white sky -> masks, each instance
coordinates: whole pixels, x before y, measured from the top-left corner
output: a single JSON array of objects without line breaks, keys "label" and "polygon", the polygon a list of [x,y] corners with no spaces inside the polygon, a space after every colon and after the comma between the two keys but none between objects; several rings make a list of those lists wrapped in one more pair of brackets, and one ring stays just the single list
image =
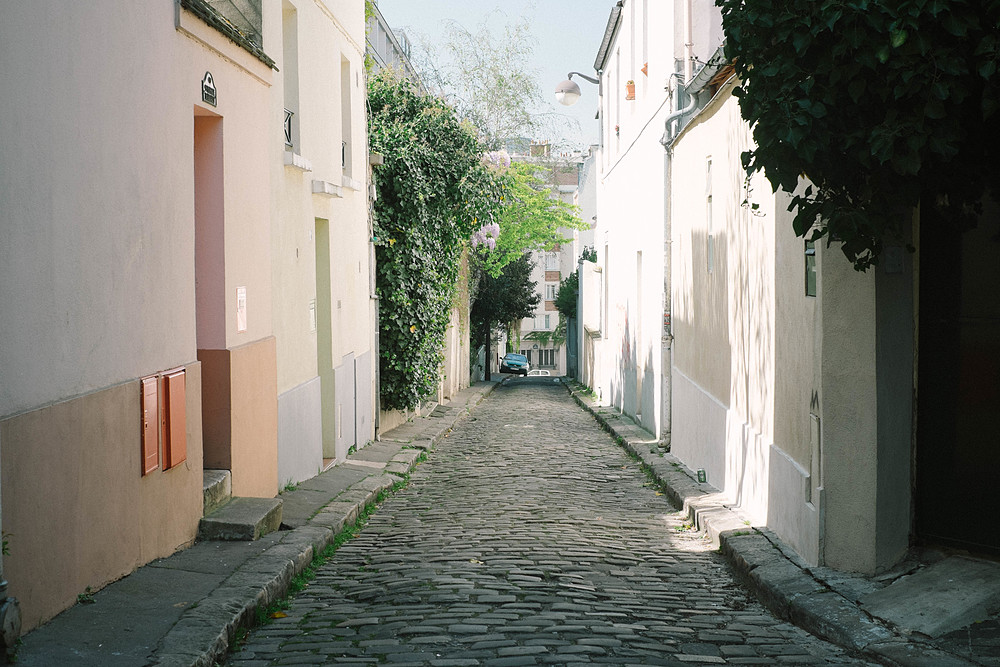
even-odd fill
[{"label": "white sky", "polygon": [[579,133],[566,133],[567,137],[582,148],[598,141],[598,125],[594,117],[597,110],[597,86],[577,78],[583,95],[574,106],[565,107],[555,102],[554,91],[556,85],[565,79],[568,72],[575,71],[594,76],[593,65],[615,0],[377,0],[380,11],[391,28],[405,30],[416,47],[422,36],[437,44],[441,43],[445,20],[455,20],[472,33],[494,11],[503,13],[492,17],[490,28],[501,35],[505,23],[514,23],[524,15],[529,18],[535,40],[532,67],[536,72],[541,89],[549,104],[549,110],[567,114],[578,120],[580,127]]}]

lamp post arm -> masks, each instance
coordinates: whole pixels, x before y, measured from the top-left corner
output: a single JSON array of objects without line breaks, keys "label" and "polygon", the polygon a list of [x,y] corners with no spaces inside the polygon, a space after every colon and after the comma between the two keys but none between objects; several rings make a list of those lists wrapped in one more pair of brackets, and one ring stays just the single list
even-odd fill
[{"label": "lamp post arm", "polygon": [[571,72],[566,76],[570,81],[574,75],[576,75],[591,83],[595,84],[599,84],[599,79],[583,74],[579,72]]}]

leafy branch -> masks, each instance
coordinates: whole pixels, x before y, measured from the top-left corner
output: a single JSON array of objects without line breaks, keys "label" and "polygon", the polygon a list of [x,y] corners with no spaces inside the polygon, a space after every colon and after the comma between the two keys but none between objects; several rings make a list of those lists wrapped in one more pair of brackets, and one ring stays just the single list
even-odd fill
[{"label": "leafy branch", "polygon": [[736,90],[743,118],[752,125],[755,147],[741,156],[747,174],[763,171],[774,189],[794,193],[789,206],[796,235],[840,243],[843,252],[859,271],[875,265],[887,240],[905,241],[914,208],[922,201],[936,207],[955,233],[974,225],[984,194],[997,194],[992,175],[1000,143],[1000,0],[794,0],[780,4],[764,0],[716,0],[722,9],[727,54],[742,82]]}]

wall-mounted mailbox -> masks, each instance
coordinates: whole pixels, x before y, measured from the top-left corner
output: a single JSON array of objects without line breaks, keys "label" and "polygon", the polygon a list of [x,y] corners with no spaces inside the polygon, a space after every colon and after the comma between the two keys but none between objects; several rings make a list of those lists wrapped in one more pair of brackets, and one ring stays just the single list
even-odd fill
[{"label": "wall-mounted mailbox", "polygon": [[161,420],[161,426],[163,449],[163,469],[168,470],[182,462],[186,459],[186,419],[185,372],[182,368],[162,373],[163,382]]},{"label": "wall-mounted mailbox", "polygon": [[156,376],[141,378],[141,400],[142,422],[141,427],[142,475],[144,476],[157,469],[159,462],[159,425],[158,380]]}]

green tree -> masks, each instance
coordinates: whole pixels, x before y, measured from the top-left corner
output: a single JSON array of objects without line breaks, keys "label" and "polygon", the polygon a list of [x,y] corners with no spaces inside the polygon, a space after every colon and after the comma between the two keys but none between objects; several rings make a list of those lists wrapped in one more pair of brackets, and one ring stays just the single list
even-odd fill
[{"label": "green tree", "polygon": [[494,334],[503,327],[510,327],[524,318],[533,316],[535,309],[540,301],[540,296],[535,290],[537,283],[531,280],[531,274],[534,267],[530,254],[524,253],[515,260],[506,264],[497,276],[481,270],[477,294],[472,306],[470,315],[473,340],[481,342],[485,347],[486,357],[485,379],[490,380],[490,344]]},{"label": "green tree", "polygon": [[[788,209],[795,212],[793,226],[797,235],[842,242],[843,252],[859,271],[876,264],[886,239],[904,239],[912,211],[921,202],[937,207],[956,233],[974,223],[984,194],[997,194],[996,161],[1000,146],[1000,0],[794,0],[778,3],[768,0],[716,0],[722,10],[727,56],[733,60],[742,84],[736,89],[743,118],[752,125],[756,147],[742,155],[748,175],[762,169],[774,188],[796,193]],[[797,191],[802,174],[809,178],[809,185]]]},{"label": "green tree", "polygon": [[579,288],[578,270],[574,270],[571,274],[561,281],[556,296],[555,305],[560,314],[564,317],[568,319],[576,317],[577,307],[577,300]]},{"label": "green tree", "polygon": [[521,257],[527,251],[553,250],[568,240],[565,230],[586,229],[586,224],[577,216],[577,208],[554,197],[552,190],[544,178],[544,168],[530,163],[514,162],[504,171],[499,171],[503,186],[502,205],[498,219],[499,235],[493,248],[479,247],[479,253],[485,272],[497,277],[505,266]]},{"label": "green tree", "polygon": [[376,249],[376,287],[380,302],[380,369],[382,405],[391,409],[411,408],[436,389],[439,381],[444,337],[459,271],[462,249],[475,229],[499,217],[501,179],[482,162],[483,147],[473,128],[461,122],[453,109],[439,99],[419,93],[410,82],[396,78],[391,72],[381,72],[369,81],[369,130],[371,151],[384,155],[384,165],[377,168],[374,177],[378,195],[374,208],[374,238]]}]

